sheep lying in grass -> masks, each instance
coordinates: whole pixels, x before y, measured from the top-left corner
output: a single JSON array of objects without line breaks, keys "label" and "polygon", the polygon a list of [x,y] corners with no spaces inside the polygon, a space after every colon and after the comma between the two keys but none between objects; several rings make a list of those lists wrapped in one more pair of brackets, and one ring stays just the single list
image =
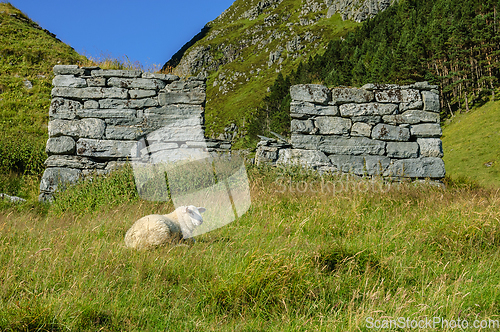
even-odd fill
[{"label": "sheep lying in grass", "polygon": [[137,220],[127,232],[125,236],[125,245],[130,248],[141,249],[164,245],[168,243],[177,242],[183,239],[190,238],[195,227],[200,226],[203,221],[201,214],[207,210],[203,207],[189,206],[181,206],[168,215],[149,215]]}]

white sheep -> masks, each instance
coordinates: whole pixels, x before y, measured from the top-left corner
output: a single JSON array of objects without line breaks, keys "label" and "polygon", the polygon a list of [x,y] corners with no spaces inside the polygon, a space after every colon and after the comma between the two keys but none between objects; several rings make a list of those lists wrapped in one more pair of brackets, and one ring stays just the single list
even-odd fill
[{"label": "white sheep", "polygon": [[125,245],[130,248],[141,249],[164,245],[168,243],[175,242],[192,237],[192,233],[195,227],[200,226],[203,222],[201,214],[207,210],[202,207],[196,207],[197,206],[180,206],[171,213],[166,215],[149,215],[137,220],[127,232],[125,236]]}]

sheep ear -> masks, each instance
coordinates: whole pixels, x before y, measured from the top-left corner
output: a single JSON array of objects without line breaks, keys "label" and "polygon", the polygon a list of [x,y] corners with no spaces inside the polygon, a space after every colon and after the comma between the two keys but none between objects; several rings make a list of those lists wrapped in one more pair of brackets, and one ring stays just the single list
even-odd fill
[{"label": "sheep ear", "polygon": [[200,213],[202,213],[206,211],[206,209],[202,207],[199,207],[197,208]]},{"label": "sheep ear", "polygon": [[188,207],[186,205],[185,209],[185,213],[189,213],[190,211]]}]

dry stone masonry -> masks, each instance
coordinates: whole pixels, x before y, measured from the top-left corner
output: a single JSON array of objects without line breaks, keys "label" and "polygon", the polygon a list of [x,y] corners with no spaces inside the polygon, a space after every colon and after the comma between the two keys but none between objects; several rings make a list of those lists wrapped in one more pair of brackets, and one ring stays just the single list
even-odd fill
[{"label": "dry stone masonry", "polygon": [[52,100],[49,112],[48,139],[46,147],[48,158],[45,163],[46,169],[41,180],[39,197],[41,201],[51,200],[55,191],[69,183],[74,183],[83,176],[96,172],[100,174],[106,173],[134,157],[132,152],[138,141],[149,135],[155,136],[147,139],[155,139],[156,145],[166,149],[173,149],[181,147],[203,147],[209,151],[230,150],[230,143],[204,139],[204,113],[206,84],[204,79],[195,77],[183,80],[174,75],[147,73],[135,70],[102,70],[97,67],[79,67],[75,65],[56,65],[54,69]]},{"label": "dry stone masonry", "polygon": [[289,164],[298,164],[323,171],[338,172],[347,172],[358,175],[373,175],[394,178],[421,178],[442,179],[445,174],[441,138],[442,133],[440,125],[440,103],[437,87],[426,82],[419,82],[408,86],[367,84],[361,88],[353,88],[341,87],[330,89],[324,86],[312,84],[291,86],[291,144],[265,138],[259,143],[256,156],[256,163]]}]

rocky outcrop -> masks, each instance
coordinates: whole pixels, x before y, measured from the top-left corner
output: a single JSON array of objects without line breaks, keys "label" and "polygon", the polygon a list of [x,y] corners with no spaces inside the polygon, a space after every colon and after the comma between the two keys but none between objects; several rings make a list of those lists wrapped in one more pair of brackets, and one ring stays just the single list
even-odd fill
[{"label": "rocky outcrop", "polygon": [[367,84],[360,89],[343,87],[330,89],[322,85],[306,84],[292,86],[290,90],[292,99],[291,108],[291,144],[263,140],[258,144],[256,159],[257,164],[266,163],[277,165],[297,164],[323,171],[344,172],[359,175],[374,175],[393,178],[424,178],[441,179],[445,175],[439,118],[439,99],[437,87],[421,82],[407,86]]},{"label": "rocky outcrop", "polygon": [[337,13],[339,13],[343,20],[352,20],[357,22],[361,22],[373,17],[382,11],[386,9],[393,3],[398,0],[327,0],[326,2],[329,7],[328,8],[327,16],[328,18],[332,16]]}]

